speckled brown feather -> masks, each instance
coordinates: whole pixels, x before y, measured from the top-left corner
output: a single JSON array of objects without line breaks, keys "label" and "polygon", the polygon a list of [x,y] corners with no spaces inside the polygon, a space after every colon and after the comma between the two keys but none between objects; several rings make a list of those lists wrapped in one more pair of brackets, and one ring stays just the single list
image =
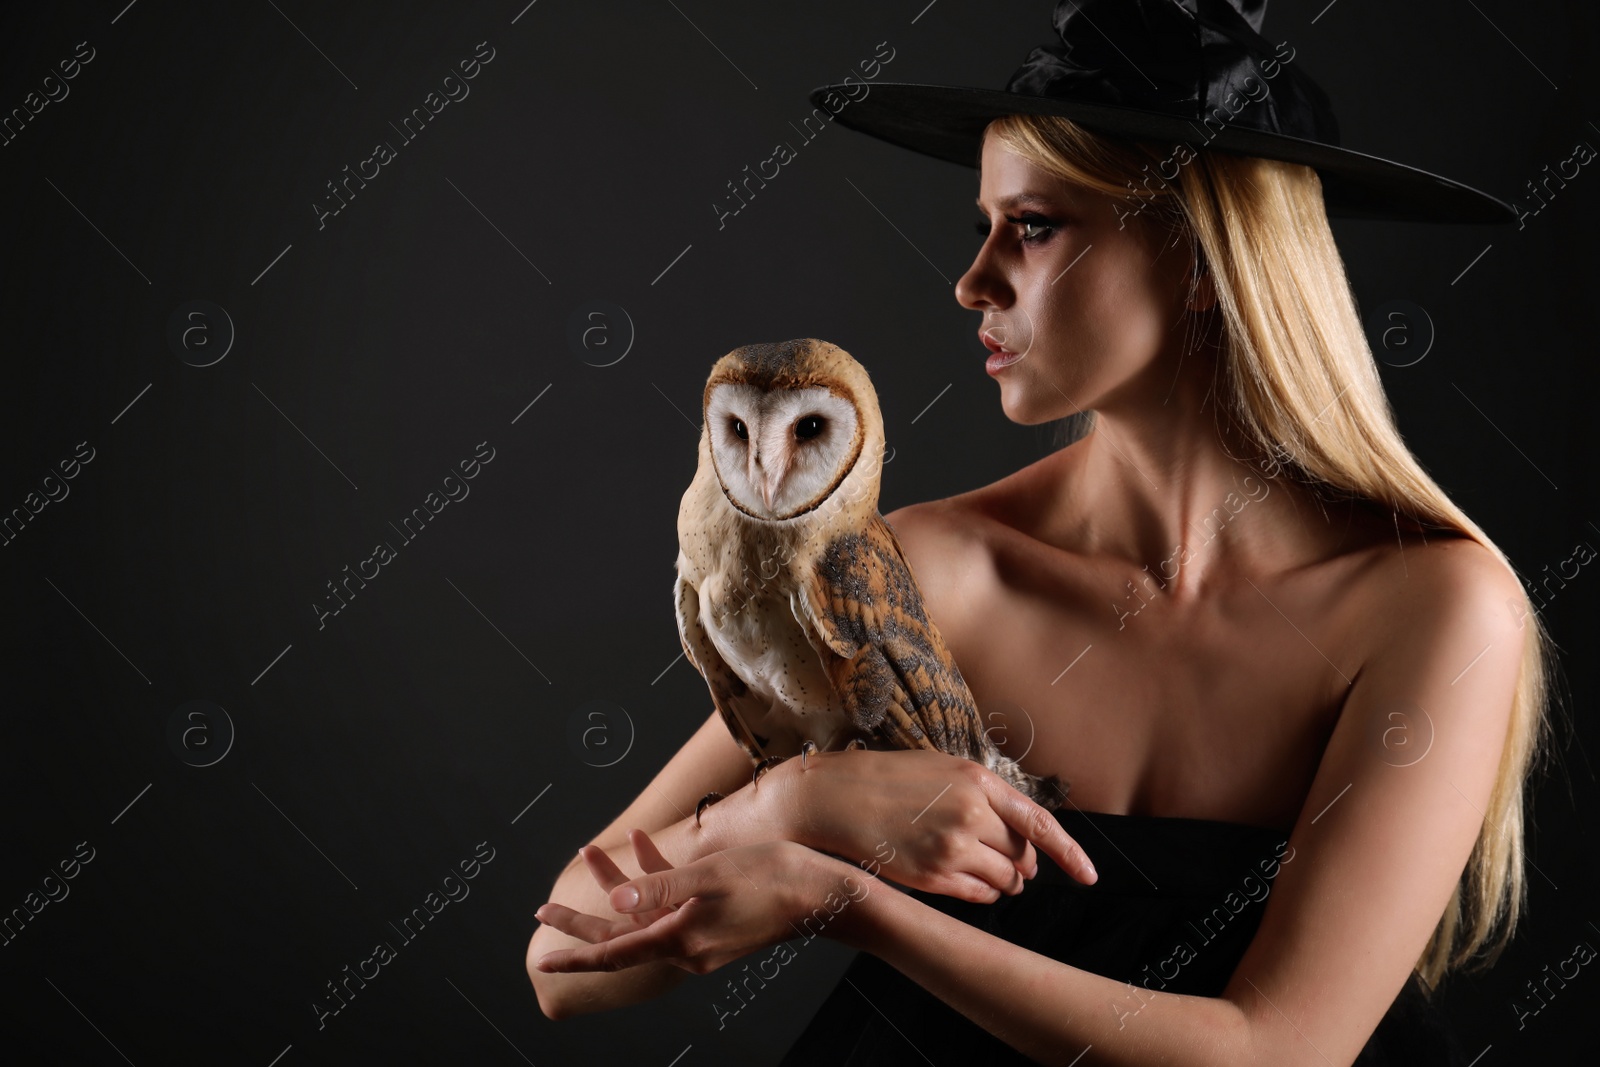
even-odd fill
[{"label": "speckled brown feather", "polygon": [[824,580],[810,587],[807,607],[830,674],[858,731],[887,747],[936,749],[980,762],[1048,808],[1058,807],[1067,790],[1057,777],[1036,780],[1000,754],[983,729],[981,714],[958,668],[924,606],[923,598],[891,524],[874,512],[864,532],[834,538],[819,560],[818,575]]}]

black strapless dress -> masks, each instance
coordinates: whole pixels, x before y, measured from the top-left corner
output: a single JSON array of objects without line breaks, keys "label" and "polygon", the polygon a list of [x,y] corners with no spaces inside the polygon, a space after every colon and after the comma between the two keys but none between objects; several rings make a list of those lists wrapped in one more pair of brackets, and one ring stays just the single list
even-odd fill
[{"label": "black strapless dress", "polygon": [[[1021,894],[985,906],[911,890],[911,895],[978,928],[1064,963],[1146,989],[1193,995],[1220,995],[1255,932],[1279,866],[1295,859],[1286,846],[1288,831],[1210,820],[1119,815],[1071,810],[1057,813],[1062,826],[1093,858],[1100,879],[1091,887],[1072,880],[1040,852],[1038,873]],[[878,958],[860,953],[782,1061],[783,1067],[867,1067],[1030,1063],[1027,1059]],[[1427,1000],[1413,975],[1356,1060],[1358,1067],[1405,1064],[1411,1067],[1463,1067],[1467,1062],[1437,1005]],[[1142,1001],[1129,989],[1118,1010],[1132,1026]]]}]

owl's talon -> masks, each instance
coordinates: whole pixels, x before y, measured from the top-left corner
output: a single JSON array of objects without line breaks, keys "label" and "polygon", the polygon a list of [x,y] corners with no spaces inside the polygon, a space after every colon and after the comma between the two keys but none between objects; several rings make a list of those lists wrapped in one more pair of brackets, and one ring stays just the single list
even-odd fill
[{"label": "owl's talon", "polygon": [[712,791],[703,796],[697,803],[695,815],[697,828],[701,826],[700,817],[705,808],[718,801],[725,799],[725,795],[716,791]]},{"label": "owl's talon", "polygon": [[860,750],[865,750],[867,746],[866,742],[860,738],[854,738],[849,741],[845,747],[845,751]]},{"label": "owl's talon", "polygon": [[758,762],[753,771],[752,780],[753,785],[759,782],[760,778],[774,766],[784,761],[785,757],[777,756],[773,756],[764,758]]},{"label": "owl's talon", "polygon": [[800,755],[802,770],[806,769],[807,763],[807,758],[810,754],[819,750],[818,746],[812,741],[808,739],[802,742]]}]

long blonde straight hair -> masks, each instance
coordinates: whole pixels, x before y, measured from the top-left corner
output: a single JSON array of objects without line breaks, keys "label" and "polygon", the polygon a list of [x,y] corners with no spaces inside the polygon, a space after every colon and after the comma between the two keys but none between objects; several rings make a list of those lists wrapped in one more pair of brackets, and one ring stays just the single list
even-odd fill
[{"label": "long blonde straight hair", "polygon": [[[1292,476],[1314,490],[1364,499],[1413,529],[1454,530],[1482,544],[1515,574],[1509,559],[1421,467],[1398,433],[1326,214],[1320,178],[1310,166],[1199,150],[1182,157],[1172,146],[1105,138],[1061,117],[1009,115],[990,122],[987,135],[1049,174],[1120,199],[1136,221],[1172,241],[1185,238],[1200,265],[1211,272],[1221,316],[1219,408],[1263,455],[1279,457]],[[1524,593],[1520,606],[1524,645],[1504,748],[1485,817],[1466,867],[1414,970],[1430,992],[1448,971],[1470,964],[1480,970],[1499,958],[1527,902],[1524,868],[1524,787],[1547,748],[1553,643]],[[1074,437],[1092,424],[1092,412],[1065,419]],[[1174,181],[1164,179],[1176,159],[1181,161]]]}]

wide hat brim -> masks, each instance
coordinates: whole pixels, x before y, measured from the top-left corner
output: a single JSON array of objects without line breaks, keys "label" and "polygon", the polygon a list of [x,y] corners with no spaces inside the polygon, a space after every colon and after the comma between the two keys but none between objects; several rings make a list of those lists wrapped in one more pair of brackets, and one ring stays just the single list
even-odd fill
[{"label": "wide hat brim", "polygon": [[[1228,153],[1277,159],[1312,166],[1321,178],[1326,209],[1330,216],[1380,220],[1470,223],[1506,223],[1520,218],[1515,207],[1489,194],[1446,177],[1386,159],[1321,142],[1234,125],[1210,124],[1179,116],[1130,107],[1036,96],[965,86],[858,82],[822,86],[809,93],[813,104],[831,114],[838,123],[905,148],[969,167],[979,166],[983,129],[990,120],[1005,114],[1060,115],[1101,134]],[[825,105],[845,101],[837,110]]]}]

